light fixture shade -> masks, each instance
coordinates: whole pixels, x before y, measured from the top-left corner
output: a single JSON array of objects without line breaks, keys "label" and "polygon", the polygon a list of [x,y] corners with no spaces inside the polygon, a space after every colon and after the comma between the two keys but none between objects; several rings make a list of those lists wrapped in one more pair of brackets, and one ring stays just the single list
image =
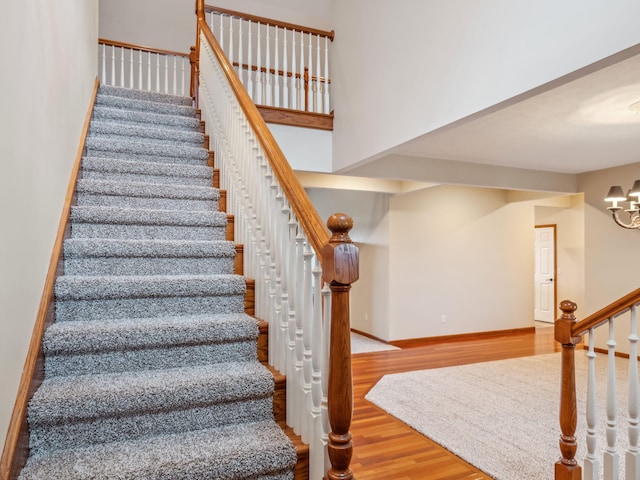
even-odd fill
[{"label": "light fixture shade", "polygon": [[626,201],[627,199],[622,190],[621,186],[611,186],[604,201],[611,202],[619,202]]},{"label": "light fixture shade", "polygon": [[629,197],[630,196],[640,197],[640,180],[635,180],[635,181],[629,193]]}]

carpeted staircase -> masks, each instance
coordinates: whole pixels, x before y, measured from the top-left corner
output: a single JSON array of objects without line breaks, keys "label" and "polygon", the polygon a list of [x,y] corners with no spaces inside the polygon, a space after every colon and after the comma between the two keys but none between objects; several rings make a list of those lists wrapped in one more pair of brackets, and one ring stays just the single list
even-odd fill
[{"label": "carpeted staircase", "polygon": [[258,323],[244,312],[245,278],[234,274],[235,245],[225,240],[226,214],[218,211],[219,190],[212,188],[212,168],[207,166],[208,152],[190,99],[102,86],[97,97],[77,190],[77,203],[71,211],[71,236],[64,244],[64,274],[56,281],[56,321],[44,332],[45,379],[29,404],[30,457],[20,479],[169,479],[292,479],[297,452],[273,417],[274,376],[257,360]]}]

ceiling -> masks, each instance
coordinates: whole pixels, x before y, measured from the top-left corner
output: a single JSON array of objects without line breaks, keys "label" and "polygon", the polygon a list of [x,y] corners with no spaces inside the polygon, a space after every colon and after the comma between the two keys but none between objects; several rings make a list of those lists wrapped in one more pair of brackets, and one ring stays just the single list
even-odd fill
[{"label": "ceiling", "polygon": [[571,175],[640,161],[640,114],[629,109],[629,105],[640,100],[640,49],[635,47],[491,108],[395,147],[369,164],[350,171],[349,175],[372,174],[377,167],[383,176],[382,163],[394,159],[396,169],[400,166],[398,159],[412,158],[414,163],[420,159],[432,162],[455,161],[462,165],[477,164]]}]

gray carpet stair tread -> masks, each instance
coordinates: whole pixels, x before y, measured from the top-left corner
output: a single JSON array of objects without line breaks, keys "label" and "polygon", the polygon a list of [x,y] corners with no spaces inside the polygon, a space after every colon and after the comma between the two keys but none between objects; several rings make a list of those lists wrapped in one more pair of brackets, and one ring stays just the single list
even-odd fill
[{"label": "gray carpet stair tread", "polygon": [[195,117],[195,109],[190,106],[177,105],[166,103],[135,99],[98,93],[96,97],[96,104],[99,105],[133,111],[143,111],[162,114],[190,117]]},{"label": "gray carpet stair tread", "polygon": [[123,182],[116,179],[112,180],[101,180],[79,179],[75,190],[79,193],[87,193],[97,195],[136,197],[148,197],[172,199],[189,199],[210,200],[215,201],[219,200],[220,194],[218,188],[184,185],[162,184],[157,183],[137,182]]},{"label": "gray carpet stair tread", "polygon": [[103,300],[128,298],[133,299],[167,297],[190,297],[243,295],[246,289],[246,285],[244,277],[237,275],[176,275],[154,276],[96,276],[62,275],[55,281],[55,293],[57,301],[74,300]]},{"label": "gray carpet stair tread", "polygon": [[161,258],[198,257],[202,258],[209,257],[234,257],[236,252],[235,243],[227,241],[202,241],[170,240],[149,240],[139,239],[135,240],[121,239],[105,239],[71,238],[64,241],[64,254],[66,258],[109,257],[146,257]]},{"label": "gray carpet stair tread", "polygon": [[115,374],[90,375],[45,379],[29,404],[29,420],[32,426],[47,424],[52,425],[103,417],[114,417],[148,411],[162,412],[177,408],[186,408],[230,402],[235,400],[264,398],[273,394],[274,382],[272,374],[258,362],[238,362],[234,363],[221,363],[171,369],[127,372]]},{"label": "gray carpet stair tread", "polygon": [[90,122],[89,136],[108,138],[112,140],[125,139],[133,139],[140,142],[181,143],[198,147],[202,147],[204,140],[204,134],[199,132],[180,130],[171,130],[166,128],[126,125],[110,122],[106,122],[95,119]]},{"label": "gray carpet stair tread", "polygon": [[195,117],[190,117],[178,115],[172,115],[141,111],[125,110],[104,105],[95,105],[92,117],[93,120],[98,120],[126,125],[145,125],[152,124],[156,128],[178,129],[192,131],[198,131],[200,127],[200,121]]},{"label": "gray carpet stair tread", "polygon": [[158,158],[171,160],[182,163],[199,163],[205,166],[209,156],[208,151],[201,147],[182,145],[149,143],[121,140],[114,141],[110,139],[95,137],[88,137],[85,144],[88,156],[99,156],[126,159],[130,156],[135,159],[140,157],[149,158],[152,162],[154,158]]},{"label": "gray carpet stair tread", "polygon": [[202,165],[181,164],[171,163],[165,164],[157,162],[152,162],[130,161],[125,160],[95,157],[84,157],[82,163],[82,168],[83,174],[92,171],[116,174],[137,174],[169,177],[175,181],[175,177],[189,177],[206,179],[211,182],[213,175],[213,168]]},{"label": "gray carpet stair tread", "polygon": [[127,319],[116,320],[108,322],[97,321],[93,322],[57,322],[48,327],[44,334],[43,347],[45,354],[99,352],[167,346],[231,342],[258,339],[258,324],[254,318],[242,313],[235,314],[200,315]]},{"label": "gray carpet stair tread", "polygon": [[30,459],[19,478],[23,480],[76,480],[97,479],[124,480],[234,480],[250,479],[261,480],[293,480],[293,468],[296,462],[296,450],[275,422],[255,422],[171,435],[167,435],[69,450]]},{"label": "gray carpet stair tread", "polygon": [[167,103],[179,105],[192,106],[193,102],[192,97],[181,96],[158,92],[146,91],[120,87],[110,86],[101,84],[99,88],[99,93],[102,94],[122,97],[132,99],[151,101],[154,102]]},{"label": "gray carpet stair tread", "polygon": [[135,209],[112,207],[88,206],[74,206],[71,210],[71,222],[110,224],[139,225],[149,225],[196,226],[226,227],[227,214],[223,212],[193,211],[185,211],[142,209]]}]

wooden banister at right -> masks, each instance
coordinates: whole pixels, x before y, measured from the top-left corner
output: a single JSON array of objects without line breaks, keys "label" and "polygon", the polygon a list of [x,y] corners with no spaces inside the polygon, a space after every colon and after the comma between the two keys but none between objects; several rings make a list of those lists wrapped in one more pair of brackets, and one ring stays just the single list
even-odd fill
[{"label": "wooden banister at right", "polygon": [[333,31],[327,31],[303,26],[268,18],[223,8],[209,5],[205,5],[205,11],[237,18],[240,18],[265,25],[275,26],[286,29],[329,38],[332,42],[334,40],[335,32]]},{"label": "wooden banister at right", "polygon": [[577,323],[572,328],[572,336],[581,336],[588,332],[591,328],[596,328],[608,321],[611,317],[619,315],[630,309],[634,305],[640,303],[640,289],[636,289],[628,294],[613,302],[607,306],[601,309]]},{"label": "wooden banister at right", "polygon": [[574,314],[577,308],[576,304],[568,300],[561,302],[560,308],[563,313],[559,319],[555,321],[554,330],[555,338],[562,346],[560,413],[559,417],[561,432],[559,443],[561,458],[555,463],[555,480],[580,480],[582,476],[582,468],[575,459],[577,444],[575,434],[577,423],[577,409],[575,372],[575,346],[581,342],[583,335],[608,322],[613,318],[629,310],[635,305],[640,303],[640,289],[636,289],[582,320],[578,323]]}]

